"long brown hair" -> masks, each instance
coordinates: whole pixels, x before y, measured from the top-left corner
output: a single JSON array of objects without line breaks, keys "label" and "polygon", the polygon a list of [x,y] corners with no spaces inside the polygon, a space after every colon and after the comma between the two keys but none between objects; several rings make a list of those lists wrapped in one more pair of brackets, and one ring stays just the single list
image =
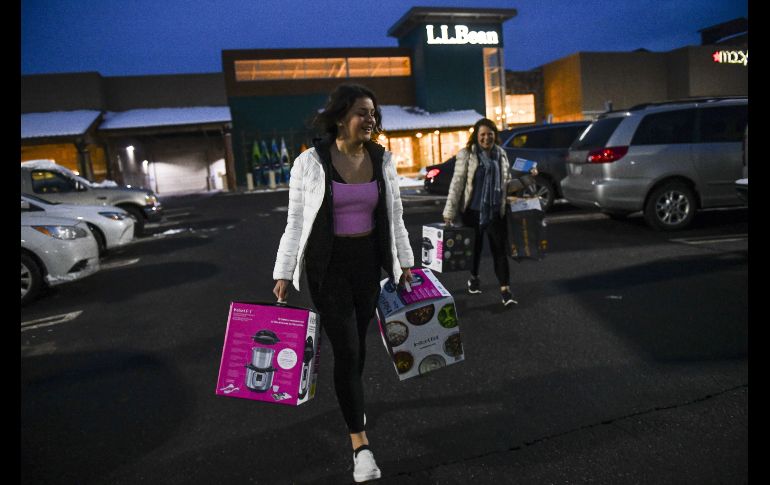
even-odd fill
[{"label": "long brown hair", "polygon": [[481,126],[485,126],[489,128],[494,131],[495,137],[495,144],[500,146],[499,133],[498,129],[493,121],[487,118],[483,118],[478,120],[475,124],[473,128],[473,132],[466,145],[467,150],[472,150],[472,146],[478,143],[478,136],[479,130]]},{"label": "long brown hair", "polygon": [[336,138],[338,134],[338,127],[337,123],[342,120],[358,99],[363,98],[370,98],[374,104],[375,110],[375,125],[372,131],[373,137],[382,131],[382,116],[379,104],[375,95],[372,91],[364,86],[357,84],[341,84],[330,95],[322,112],[316,115],[313,121],[313,125],[320,131],[333,137]]}]

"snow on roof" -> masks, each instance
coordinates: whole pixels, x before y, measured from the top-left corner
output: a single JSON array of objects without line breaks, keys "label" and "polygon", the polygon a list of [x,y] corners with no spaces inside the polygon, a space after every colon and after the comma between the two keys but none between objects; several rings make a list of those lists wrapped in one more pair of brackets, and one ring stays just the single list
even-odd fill
[{"label": "snow on roof", "polygon": [[419,108],[390,105],[381,105],[383,131],[393,131],[423,129],[450,128],[467,128],[473,126],[476,122],[484,116],[473,110],[461,110],[430,113]]},{"label": "snow on roof", "polygon": [[21,115],[21,139],[25,139],[45,137],[71,136],[84,134],[102,112],[94,110],[77,110],[75,111],[63,111],[40,113],[26,113]]},{"label": "snow on roof", "polygon": [[98,127],[102,130],[138,128],[165,126],[172,126],[232,122],[229,106],[217,107],[195,107],[173,108],[137,109],[120,112],[108,112],[103,123]]}]

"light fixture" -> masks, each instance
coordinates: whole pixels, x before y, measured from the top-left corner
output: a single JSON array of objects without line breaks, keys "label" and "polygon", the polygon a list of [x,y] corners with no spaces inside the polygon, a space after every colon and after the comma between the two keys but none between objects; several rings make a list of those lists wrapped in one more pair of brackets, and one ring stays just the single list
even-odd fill
[{"label": "light fixture", "polygon": [[126,147],[126,151],[130,153],[133,153],[135,149],[136,148],[132,145],[130,145]]},{"label": "light fixture", "polygon": [[418,138],[420,138],[424,135],[423,134],[419,132],[414,135]]},{"label": "light fixture", "polygon": [[436,130],[433,132],[435,135],[439,135],[440,133],[440,131],[438,130]]}]

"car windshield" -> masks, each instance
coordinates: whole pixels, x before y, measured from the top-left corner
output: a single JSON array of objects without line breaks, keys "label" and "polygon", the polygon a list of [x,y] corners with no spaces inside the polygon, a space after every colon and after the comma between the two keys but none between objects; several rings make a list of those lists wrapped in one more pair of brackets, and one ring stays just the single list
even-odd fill
[{"label": "car windshield", "polygon": [[571,150],[589,150],[604,147],[615,129],[624,118],[622,117],[612,117],[610,118],[605,118],[595,121],[574,141],[570,147]]},{"label": "car windshield", "polygon": [[24,198],[40,203],[52,205],[57,205],[60,203],[47,200],[37,196],[29,194],[23,194],[23,198]]}]

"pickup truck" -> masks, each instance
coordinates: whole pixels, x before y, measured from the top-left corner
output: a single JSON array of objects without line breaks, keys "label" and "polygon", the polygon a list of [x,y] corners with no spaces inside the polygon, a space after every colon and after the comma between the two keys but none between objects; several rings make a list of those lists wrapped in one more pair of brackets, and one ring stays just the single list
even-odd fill
[{"label": "pickup truck", "polygon": [[95,184],[79,176],[70,170],[49,160],[37,160],[21,163],[21,193],[41,196],[50,201],[72,204],[87,205],[103,205],[118,206],[127,212],[134,221],[135,235],[142,235],[145,223],[158,221],[162,218],[163,208],[156,194],[150,189]]}]

